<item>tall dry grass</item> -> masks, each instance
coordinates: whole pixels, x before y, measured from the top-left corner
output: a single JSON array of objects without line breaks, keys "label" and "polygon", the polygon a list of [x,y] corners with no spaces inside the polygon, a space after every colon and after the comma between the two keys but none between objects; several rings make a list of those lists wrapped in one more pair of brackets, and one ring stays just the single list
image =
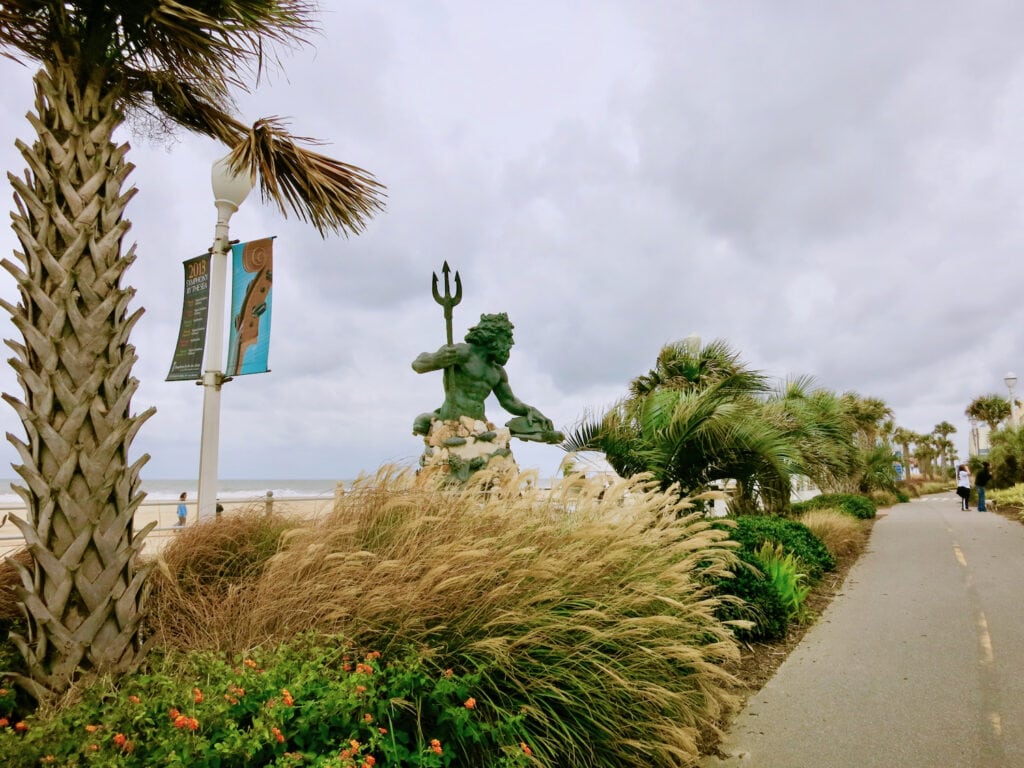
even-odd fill
[{"label": "tall dry grass", "polygon": [[[527,713],[526,725],[537,760],[546,765],[676,766],[697,759],[699,729],[721,720],[733,702],[724,665],[738,657],[730,630],[713,615],[718,599],[707,584],[726,575],[736,562],[725,531],[714,529],[686,503],[643,480],[620,481],[609,488],[578,475],[565,479],[550,491],[535,489],[532,475],[456,490],[422,486],[411,472],[386,467],[375,478],[362,478],[323,520],[283,531],[278,552],[245,577],[216,590],[212,600],[196,594],[212,587],[195,582],[180,591],[209,612],[203,627],[188,634],[179,618],[168,632],[165,602],[153,613],[154,626],[167,644],[235,650],[286,640],[303,631],[339,633],[359,649],[396,653],[416,649],[439,669],[456,668],[482,675],[479,701],[497,711]],[[174,550],[191,545],[183,536],[167,547],[164,578],[172,582]],[[171,584],[162,585],[163,594],[175,594]],[[201,619],[194,611],[184,623]]]},{"label": "tall dry grass", "polygon": [[869,534],[867,525],[862,521],[838,510],[824,508],[815,510],[810,510],[802,514],[799,519],[826,547],[837,558],[848,556],[861,551],[865,545]]}]

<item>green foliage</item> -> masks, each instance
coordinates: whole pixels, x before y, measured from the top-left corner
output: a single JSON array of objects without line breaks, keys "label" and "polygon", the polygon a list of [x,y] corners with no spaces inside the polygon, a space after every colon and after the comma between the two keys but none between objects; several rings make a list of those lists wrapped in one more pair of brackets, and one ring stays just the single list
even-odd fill
[{"label": "green foliage", "polygon": [[992,489],[1007,488],[1024,481],[1024,428],[1007,427],[996,432],[991,435],[991,442],[992,446],[989,454],[986,458],[990,462],[993,479],[986,492]]},{"label": "green foliage", "polygon": [[[432,669],[425,660],[412,656],[388,660],[373,652],[356,658],[339,638],[301,636],[275,650],[226,660],[214,653],[171,654],[155,657],[149,671],[124,679],[118,688],[107,682],[79,689],[80,698],[64,709],[41,712],[0,730],[0,748],[11,768],[51,764],[63,766],[216,766],[220,768],[295,765],[346,768],[380,765],[431,768],[458,765],[526,766],[530,761],[521,738],[523,714],[496,708],[481,697],[481,675]],[[0,694],[0,713],[8,700]]]},{"label": "green foliage", "polygon": [[818,581],[824,573],[835,569],[835,559],[822,542],[802,523],[784,518],[772,516],[753,516],[746,515],[735,518],[736,527],[731,531],[731,537],[740,543],[743,549],[757,553],[765,542],[780,544],[790,553],[799,558],[809,578],[813,581]]},{"label": "green foliage", "polygon": [[737,639],[743,641],[770,641],[784,638],[789,625],[789,615],[781,594],[772,581],[766,578],[762,570],[762,564],[754,552],[741,548],[737,553],[739,560],[732,578],[716,580],[715,584],[720,593],[736,598],[736,600],[723,600],[716,613],[724,621],[750,622],[750,626],[738,623],[733,630]]},{"label": "green foliage", "polygon": [[781,544],[765,541],[757,551],[757,558],[761,563],[767,580],[771,583],[778,594],[790,620],[801,622],[806,619],[805,601],[810,591],[810,587],[807,583],[807,575],[801,572],[801,561],[791,553],[787,553]]},{"label": "green foliage", "polygon": [[808,500],[794,504],[791,508],[793,514],[800,514],[811,509],[834,508],[861,519],[872,519],[876,516],[877,510],[876,505],[869,499],[861,495],[853,494],[821,494]]}]

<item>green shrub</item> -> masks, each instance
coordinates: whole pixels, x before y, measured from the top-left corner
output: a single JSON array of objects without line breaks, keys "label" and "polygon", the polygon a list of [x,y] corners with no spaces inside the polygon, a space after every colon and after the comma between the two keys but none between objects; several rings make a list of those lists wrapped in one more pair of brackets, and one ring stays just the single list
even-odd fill
[{"label": "green shrub", "polygon": [[806,501],[793,504],[791,508],[794,514],[800,514],[812,509],[827,508],[834,508],[861,519],[871,519],[875,517],[877,510],[876,506],[871,500],[864,496],[856,494],[821,494]]},{"label": "green shrub", "polygon": [[[338,638],[302,636],[272,652],[234,658],[229,662],[213,653],[170,654],[154,658],[149,671],[124,679],[120,688],[104,682],[81,688],[75,704],[26,717],[19,727],[0,727],[0,750],[10,768],[46,765],[154,766],[158,765],[235,767],[254,766],[418,766],[434,768],[456,765],[528,766],[530,748],[522,742],[522,714],[498,710],[478,700],[481,675],[450,672],[433,673],[416,657],[385,659],[374,653],[354,658]],[[0,694],[0,715],[7,700]]]},{"label": "green shrub", "polygon": [[724,621],[751,622],[751,626],[736,625],[733,630],[736,638],[742,641],[770,641],[785,638],[789,623],[788,611],[776,586],[763,574],[761,562],[754,553],[742,548],[738,552],[739,560],[733,578],[716,580],[716,587],[721,594],[731,596],[737,600],[724,600],[715,612]]},{"label": "green shrub", "polygon": [[805,601],[810,591],[806,574],[801,572],[801,561],[791,553],[787,553],[781,544],[765,541],[756,552],[757,558],[761,563],[766,580],[770,582],[779,595],[787,613],[787,618],[792,621],[802,622],[806,617]]},{"label": "green shrub", "polygon": [[772,516],[753,516],[745,515],[734,518],[736,525],[730,534],[733,539],[741,544],[742,548],[756,553],[766,541],[781,544],[785,550],[800,559],[809,578],[814,582],[819,581],[824,572],[834,570],[836,564],[834,558],[825,545],[804,525],[798,521]]}]

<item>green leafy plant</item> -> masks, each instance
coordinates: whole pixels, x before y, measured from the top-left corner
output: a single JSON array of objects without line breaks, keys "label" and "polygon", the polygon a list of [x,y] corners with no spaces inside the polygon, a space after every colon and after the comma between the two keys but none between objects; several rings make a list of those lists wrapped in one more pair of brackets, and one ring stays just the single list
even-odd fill
[{"label": "green leafy plant", "polygon": [[735,527],[731,529],[730,536],[748,551],[757,552],[765,542],[779,543],[789,552],[800,559],[803,564],[803,568],[812,582],[818,581],[824,573],[833,570],[836,564],[833,556],[822,542],[803,524],[794,520],[772,516],[755,516],[743,515],[735,518]]},{"label": "green leafy plant", "polygon": [[[156,657],[150,671],[123,680],[119,687],[107,682],[80,689],[78,701],[67,707],[43,711],[0,729],[0,746],[10,767],[48,765],[154,766],[159,765],[236,767],[308,765],[335,768],[368,768],[377,764],[428,768],[463,765],[527,766],[530,748],[521,738],[523,714],[498,710],[479,699],[480,675],[433,671],[414,655],[388,660],[376,652],[355,656],[341,639],[306,635],[269,652],[226,659],[214,653],[170,654]],[[0,710],[7,700],[0,693]]]},{"label": "green leafy plant", "polygon": [[805,602],[811,588],[807,583],[807,575],[800,570],[801,562],[791,553],[787,553],[781,544],[765,541],[756,552],[757,557],[761,564],[766,578],[773,586],[778,593],[790,619],[801,622],[808,618]]},{"label": "green leafy plant", "polygon": [[737,552],[739,560],[731,578],[715,580],[715,586],[721,594],[735,599],[723,600],[715,612],[724,621],[734,622],[733,631],[737,639],[743,641],[769,641],[785,638],[790,622],[788,611],[778,590],[762,571],[762,564],[753,551],[741,549]]}]

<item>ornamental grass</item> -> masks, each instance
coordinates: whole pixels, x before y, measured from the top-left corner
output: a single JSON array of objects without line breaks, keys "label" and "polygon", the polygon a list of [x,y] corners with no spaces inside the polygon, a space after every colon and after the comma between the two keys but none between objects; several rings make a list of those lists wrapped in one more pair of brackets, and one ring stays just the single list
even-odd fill
[{"label": "ornamental grass", "polygon": [[415,650],[432,668],[479,676],[474,709],[497,718],[525,714],[523,727],[536,764],[554,766],[674,766],[692,764],[698,757],[698,733],[721,721],[734,702],[726,666],[739,655],[729,627],[714,615],[720,600],[709,584],[728,577],[736,562],[728,532],[711,526],[684,501],[640,477],[611,484],[574,474],[549,490],[536,488],[535,475],[525,474],[503,481],[481,476],[473,486],[457,490],[426,485],[410,471],[384,467],[376,477],[361,478],[326,517],[282,530],[275,554],[226,586],[185,579],[170,566],[187,540],[181,536],[167,546],[160,591],[205,606],[204,626],[189,632],[180,618],[167,618],[173,602],[161,602],[151,619],[165,645],[236,652],[278,643],[305,632],[342,635],[353,648],[399,656]]},{"label": "ornamental grass", "polygon": [[863,522],[839,510],[823,508],[809,511],[797,518],[802,523],[822,542],[832,555],[838,559],[862,551],[869,535],[868,529]]}]

